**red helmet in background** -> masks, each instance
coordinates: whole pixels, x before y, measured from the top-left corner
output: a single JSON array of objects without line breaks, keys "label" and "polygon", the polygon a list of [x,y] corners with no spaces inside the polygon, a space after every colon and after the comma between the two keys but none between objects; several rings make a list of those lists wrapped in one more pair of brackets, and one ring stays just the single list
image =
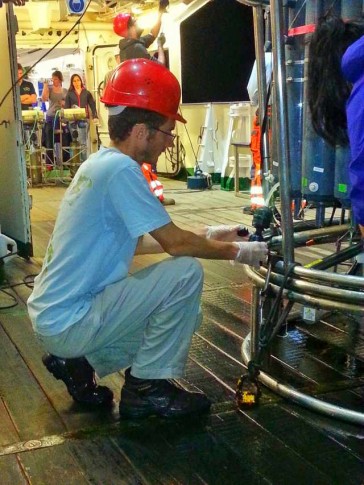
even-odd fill
[{"label": "red helmet in background", "polygon": [[128,29],[135,23],[135,21],[131,14],[125,13],[121,13],[117,15],[116,15],[113,20],[113,29],[116,34],[122,37],[127,37],[128,33]]},{"label": "red helmet in background", "polygon": [[122,106],[138,108],[153,111],[166,117],[186,123],[186,121],[178,112],[180,102],[181,92],[179,83],[175,76],[164,66],[160,63],[142,58],[138,58],[125,61],[115,68],[106,86],[101,101],[106,104],[114,106]]}]

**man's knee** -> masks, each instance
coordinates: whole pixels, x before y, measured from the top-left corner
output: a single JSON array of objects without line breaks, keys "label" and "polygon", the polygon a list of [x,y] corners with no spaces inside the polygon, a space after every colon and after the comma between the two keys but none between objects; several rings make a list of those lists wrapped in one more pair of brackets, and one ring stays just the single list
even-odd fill
[{"label": "man's knee", "polygon": [[204,274],[202,265],[196,258],[187,256],[176,258],[178,263],[181,267],[182,274],[187,277],[193,281],[202,285],[203,281]]}]

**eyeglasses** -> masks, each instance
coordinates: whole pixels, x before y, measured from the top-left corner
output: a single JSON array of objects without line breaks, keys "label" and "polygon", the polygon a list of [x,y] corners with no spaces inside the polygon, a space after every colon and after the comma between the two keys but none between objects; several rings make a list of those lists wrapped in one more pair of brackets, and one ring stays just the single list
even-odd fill
[{"label": "eyeglasses", "polygon": [[158,128],[152,127],[150,128],[156,131],[160,132],[166,135],[171,137],[173,142],[174,142],[177,136],[177,135],[160,129]]}]

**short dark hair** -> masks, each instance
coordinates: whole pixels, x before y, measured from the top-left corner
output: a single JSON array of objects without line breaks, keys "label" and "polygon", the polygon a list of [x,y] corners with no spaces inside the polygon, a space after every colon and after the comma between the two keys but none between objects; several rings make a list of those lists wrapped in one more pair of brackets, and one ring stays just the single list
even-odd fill
[{"label": "short dark hair", "polygon": [[136,108],[126,107],[123,112],[117,115],[109,116],[108,123],[109,137],[114,141],[124,141],[130,133],[134,125],[141,123],[146,125],[150,128],[158,128],[166,122],[168,118],[152,111]]},{"label": "short dark hair", "polygon": [[131,15],[127,23],[127,28],[129,29],[134,25],[135,25],[137,21],[136,18],[135,18],[132,16]]},{"label": "short dark hair", "polygon": [[63,75],[61,71],[57,70],[56,69],[53,73],[52,71],[52,77],[54,76],[58,78],[62,83],[63,81]]},{"label": "short dark hair", "polygon": [[19,63],[17,63],[17,68],[18,70],[22,70],[23,72],[23,68],[22,65]]}]

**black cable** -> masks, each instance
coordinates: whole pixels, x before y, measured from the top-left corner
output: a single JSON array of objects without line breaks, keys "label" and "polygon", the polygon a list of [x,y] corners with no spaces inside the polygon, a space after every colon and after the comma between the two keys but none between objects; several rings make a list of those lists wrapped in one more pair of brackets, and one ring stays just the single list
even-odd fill
[{"label": "black cable", "polygon": [[[34,278],[38,275],[36,274],[31,274],[26,276],[25,276],[22,282],[19,283],[9,284],[5,286],[1,286],[0,289],[0,291],[14,288],[20,286],[24,285],[32,289],[34,286]],[[30,279],[30,281],[27,280]]]},{"label": "black cable", "polygon": [[5,290],[6,289],[0,289],[0,293],[2,293],[6,295],[12,299],[13,301],[13,303],[9,305],[1,306],[0,305],[0,310],[9,309],[14,307],[18,305],[18,302],[14,295],[13,295]]},{"label": "black cable", "polygon": [[[277,316],[280,304],[281,304],[282,296],[286,284],[293,271],[296,266],[301,265],[298,263],[291,263],[285,272],[283,280],[275,299],[274,303],[271,308],[269,312],[268,316],[264,324],[260,326],[259,345],[260,348],[266,348],[275,334],[274,329],[276,326],[276,331],[280,326],[283,321],[287,316],[289,312],[293,305],[287,304],[287,305],[277,323],[274,326],[274,322]],[[268,337],[268,330],[272,331],[270,337]],[[269,283],[268,279],[267,291],[268,291]],[[270,275],[268,271],[267,280]],[[284,318],[281,318],[283,314]]]},{"label": "black cable", "polygon": [[19,80],[23,79],[27,74],[29,72],[40,62],[52,52],[63,40],[67,38],[70,33],[79,25],[82,19],[89,7],[91,2],[91,0],[89,0],[89,1],[83,13],[82,14],[75,23],[65,35],[50,49],[39,59],[29,68],[27,72],[24,72],[24,73],[21,77],[16,79],[16,80],[5,94],[1,100],[0,103],[0,107],[1,107],[8,96],[18,84]]},{"label": "black cable", "polygon": [[18,254],[17,252],[13,252],[15,253],[10,253],[4,256],[1,256],[0,258],[0,262],[7,258]]},{"label": "black cable", "polygon": [[185,166],[185,160],[186,152],[184,147],[182,143],[178,140],[178,149],[173,149],[176,147],[167,148],[165,155],[166,159],[172,166],[173,172],[162,172],[158,171],[158,175],[168,178],[172,178],[177,176],[180,172],[181,168]]},{"label": "black cable", "polygon": [[[26,285],[29,288],[33,289],[34,278],[38,275],[36,274],[31,274],[24,277],[23,282],[19,283],[17,283],[0,287],[0,294],[2,293],[4,294],[12,299],[13,303],[12,303],[8,305],[0,306],[0,311],[3,310],[12,308],[18,305],[18,301],[16,297],[7,291],[7,290],[12,289],[18,286]],[[32,279],[29,282],[28,279]]]},{"label": "black cable", "polygon": [[186,124],[184,124],[184,127],[188,138],[190,143],[193,154],[195,158],[195,163],[197,166],[197,155],[193,147],[193,145],[190,137],[189,132],[187,128]]}]

